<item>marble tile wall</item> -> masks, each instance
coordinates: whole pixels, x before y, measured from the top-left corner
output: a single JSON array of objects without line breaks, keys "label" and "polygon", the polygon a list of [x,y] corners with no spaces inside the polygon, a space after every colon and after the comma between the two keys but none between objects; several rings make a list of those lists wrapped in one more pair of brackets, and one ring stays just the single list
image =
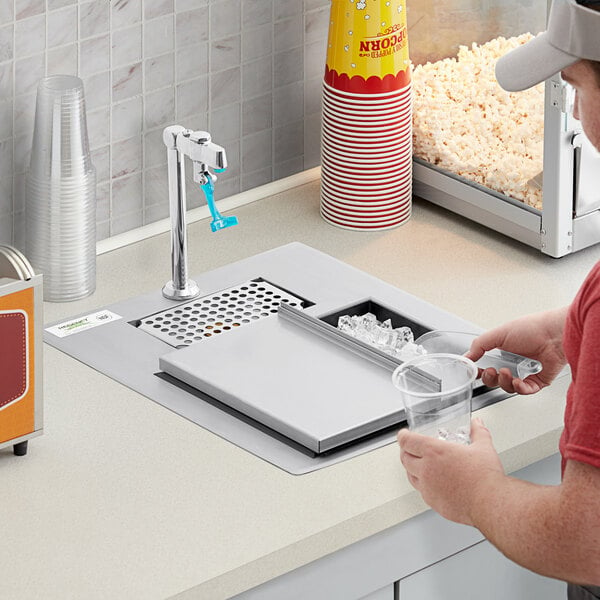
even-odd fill
[{"label": "marble tile wall", "polygon": [[[321,87],[328,29],[329,0],[0,0],[0,242],[23,247],[25,174],[29,165],[37,81],[46,74],[76,74],[85,81],[89,136],[98,177],[97,198],[97,237],[101,240],[168,216],[166,153],[161,139],[164,126],[176,123],[192,129],[207,129],[226,150],[230,166],[217,183],[216,198],[225,197],[316,166],[319,162]],[[453,56],[462,44],[543,29],[546,1],[536,0],[407,0],[411,58],[417,63]],[[204,201],[196,187],[188,184],[188,203],[192,208]]]},{"label": "marble tile wall", "polygon": [[[217,183],[216,198],[225,197],[313,167],[319,163],[320,97],[328,24],[329,0],[0,0],[0,242],[24,247],[24,177],[29,166],[37,83],[44,75],[62,73],[81,76],[85,87],[90,144],[97,173],[97,237],[101,240],[168,216],[166,156],[161,130],[170,123],[210,131],[215,142],[225,146],[230,166]],[[194,186],[188,185],[188,206],[197,206],[204,200]]]}]

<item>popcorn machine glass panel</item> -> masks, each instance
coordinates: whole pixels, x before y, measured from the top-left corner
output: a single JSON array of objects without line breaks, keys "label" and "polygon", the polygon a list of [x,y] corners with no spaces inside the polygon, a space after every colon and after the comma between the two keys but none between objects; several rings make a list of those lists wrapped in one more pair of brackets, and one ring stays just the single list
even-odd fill
[{"label": "popcorn machine glass panel", "polygon": [[545,29],[549,4],[542,0],[451,0],[444,2],[429,0],[408,0],[408,17],[410,54],[413,65],[414,122],[414,190],[416,195],[436,203],[556,257],[562,256],[600,241],[600,212],[586,193],[587,216],[579,215],[577,189],[600,188],[600,181],[590,183],[592,173],[589,146],[581,142],[579,123],[571,118],[571,89],[557,76],[525,92],[507,93],[497,84],[494,74],[495,62],[500,56]]}]

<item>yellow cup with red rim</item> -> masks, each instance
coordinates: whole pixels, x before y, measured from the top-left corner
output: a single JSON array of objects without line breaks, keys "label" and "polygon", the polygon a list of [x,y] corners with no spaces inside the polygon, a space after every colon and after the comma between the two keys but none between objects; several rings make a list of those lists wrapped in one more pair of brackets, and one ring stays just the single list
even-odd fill
[{"label": "yellow cup with red rim", "polygon": [[405,0],[332,0],[330,12],[330,21],[325,76],[325,83],[339,91],[358,94],[385,94],[402,89],[410,84],[410,66],[407,33],[406,8]]}]

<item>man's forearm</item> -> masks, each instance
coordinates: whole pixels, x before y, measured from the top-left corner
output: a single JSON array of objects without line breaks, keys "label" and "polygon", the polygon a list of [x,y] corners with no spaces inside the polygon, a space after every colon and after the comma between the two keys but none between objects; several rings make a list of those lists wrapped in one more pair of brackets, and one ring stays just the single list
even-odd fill
[{"label": "man's forearm", "polygon": [[543,314],[547,317],[553,337],[560,342],[561,341],[568,312],[569,306],[559,308],[549,310],[541,314]]},{"label": "man's forearm", "polygon": [[597,583],[597,565],[596,550],[592,551],[587,542],[586,524],[577,510],[566,510],[562,486],[542,486],[505,476],[501,476],[485,484],[484,489],[477,494],[472,513],[473,524],[508,558],[529,569],[543,575],[577,583]]}]

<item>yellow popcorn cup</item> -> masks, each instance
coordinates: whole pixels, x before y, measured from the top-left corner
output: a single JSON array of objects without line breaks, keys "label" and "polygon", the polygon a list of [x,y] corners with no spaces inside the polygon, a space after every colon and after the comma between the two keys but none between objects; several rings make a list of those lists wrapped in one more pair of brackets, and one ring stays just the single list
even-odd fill
[{"label": "yellow popcorn cup", "polygon": [[330,22],[324,82],[333,88],[342,92],[357,94],[387,94],[406,87],[410,84],[410,67],[408,47],[405,0],[331,0]]}]

